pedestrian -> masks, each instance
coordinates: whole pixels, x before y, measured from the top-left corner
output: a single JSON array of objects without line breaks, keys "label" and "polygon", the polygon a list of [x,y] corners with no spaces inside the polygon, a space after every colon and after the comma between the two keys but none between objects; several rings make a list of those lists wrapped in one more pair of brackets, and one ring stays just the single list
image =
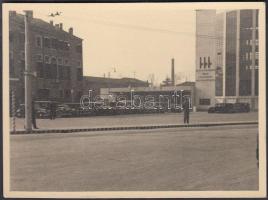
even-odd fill
[{"label": "pedestrian", "polygon": [[54,101],[52,104],[52,111],[53,119],[56,119],[56,103]]},{"label": "pedestrian", "polygon": [[185,123],[189,124],[189,114],[190,116],[189,111],[189,102],[188,98],[185,98],[183,105],[184,115],[184,124],[187,124]]},{"label": "pedestrian", "polygon": [[36,101],[32,100],[32,124],[34,129],[38,129],[37,125],[36,124],[36,113],[35,106],[35,102]]},{"label": "pedestrian", "polygon": [[52,104],[52,102],[50,102],[49,107],[49,117],[51,121],[53,118]]}]

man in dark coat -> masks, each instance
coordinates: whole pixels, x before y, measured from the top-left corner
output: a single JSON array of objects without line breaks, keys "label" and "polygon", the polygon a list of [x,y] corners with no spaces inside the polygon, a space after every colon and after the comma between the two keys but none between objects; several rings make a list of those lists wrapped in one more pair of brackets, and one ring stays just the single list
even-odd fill
[{"label": "man in dark coat", "polygon": [[190,113],[189,108],[189,101],[187,97],[184,101],[183,105],[184,117],[184,125],[185,123],[189,124],[189,114],[190,116],[189,111]]},{"label": "man in dark coat", "polygon": [[36,113],[35,106],[35,102],[36,101],[32,100],[32,124],[34,129],[38,129],[37,125],[36,124]]},{"label": "man in dark coat", "polygon": [[53,102],[51,102],[50,105],[50,119],[52,120],[56,118],[56,104]]}]

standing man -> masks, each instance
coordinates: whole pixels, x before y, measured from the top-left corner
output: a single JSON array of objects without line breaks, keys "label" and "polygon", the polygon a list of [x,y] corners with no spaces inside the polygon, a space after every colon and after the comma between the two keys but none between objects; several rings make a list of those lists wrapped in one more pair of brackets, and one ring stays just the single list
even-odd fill
[{"label": "standing man", "polygon": [[50,102],[49,106],[50,116],[51,121],[53,118],[53,109],[52,102]]},{"label": "standing man", "polygon": [[37,125],[36,124],[36,117],[35,102],[33,98],[32,103],[32,124],[34,129],[38,129]]},{"label": "standing man", "polygon": [[187,98],[186,97],[183,104],[184,116],[184,125],[185,123],[189,124],[189,99]]},{"label": "standing man", "polygon": [[50,119],[52,120],[56,118],[56,104],[53,102],[51,102],[50,105]]},{"label": "standing man", "polygon": [[52,102],[52,111],[53,119],[56,119],[56,102]]}]

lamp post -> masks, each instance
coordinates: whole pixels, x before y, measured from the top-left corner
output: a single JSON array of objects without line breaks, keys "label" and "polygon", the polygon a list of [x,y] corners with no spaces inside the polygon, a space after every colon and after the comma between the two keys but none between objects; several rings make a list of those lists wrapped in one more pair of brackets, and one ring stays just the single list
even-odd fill
[{"label": "lamp post", "polygon": [[32,16],[32,11],[24,11],[25,13],[24,19],[25,25],[25,73],[24,71],[25,79],[25,130],[28,132],[32,130],[32,81],[31,64],[30,45],[29,29],[30,19]]}]

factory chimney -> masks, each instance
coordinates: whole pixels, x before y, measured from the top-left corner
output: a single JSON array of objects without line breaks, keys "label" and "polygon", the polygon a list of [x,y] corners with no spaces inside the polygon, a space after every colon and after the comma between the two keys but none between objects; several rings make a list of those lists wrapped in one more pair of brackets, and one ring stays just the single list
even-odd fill
[{"label": "factory chimney", "polygon": [[171,63],[171,85],[174,86],[175,84],[175,78],[174,65],[174,58],[172,58]]}]

